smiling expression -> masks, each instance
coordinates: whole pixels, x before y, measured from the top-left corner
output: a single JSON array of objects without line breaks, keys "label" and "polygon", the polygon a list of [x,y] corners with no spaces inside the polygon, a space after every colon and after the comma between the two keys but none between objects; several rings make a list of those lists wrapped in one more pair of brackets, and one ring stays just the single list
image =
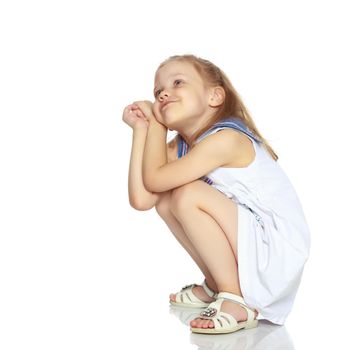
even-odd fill
[{"label": "smiling expression", "polygon": [[207,112],[208,108],[208,92],[204,85],[203,81],[200,75],[190,63],[178,61],[171,61],[157,70],[155,77],[155,82],[154,95],[155,99],[154,106],[157,116],[163,124],[168,127],[176,130],[176,126],[186,119],[197,118]]}]

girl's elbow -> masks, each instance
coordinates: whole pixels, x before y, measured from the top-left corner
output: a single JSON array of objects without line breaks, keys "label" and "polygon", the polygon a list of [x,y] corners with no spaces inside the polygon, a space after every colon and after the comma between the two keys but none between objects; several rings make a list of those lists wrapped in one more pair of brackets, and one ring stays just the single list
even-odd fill
[{"label": "girl's elbow", "polygon": [[130,200],[129,202],[130,206],[136,210],[141,211],[145,211],[149,210],[153,208],[153,206],[151,206],[147,203],[140,201],[134,200]]}]

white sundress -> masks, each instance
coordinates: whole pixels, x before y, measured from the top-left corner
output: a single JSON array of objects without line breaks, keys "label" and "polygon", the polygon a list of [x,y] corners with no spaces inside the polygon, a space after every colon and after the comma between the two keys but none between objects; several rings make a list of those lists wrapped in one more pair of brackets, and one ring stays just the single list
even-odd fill
[{"label": "white sundress", "polygon": [[[237,248],[240,285],[243,297],[247,305],[260,311],[256,319],[266,319],[276,324],[283,325],[292,308],[297,291],[299,287],[304,266],[309,256],[310,244],[310,234],[300,201],[290,181],[281,167],[271,156],[257,137],[237,118],[231,117],[217,123],[210,129],[197,138],[196,143],[200,141],[207,136],[222,129],[233,128],[244,133],[252,141],[255,151],[255,159],[249,166],[242,168],[218,168],[201,178],[215,188],[237,203],[238,211],[238,239]],[[179,134],[178,158],[187,153],[188,146]]]}]

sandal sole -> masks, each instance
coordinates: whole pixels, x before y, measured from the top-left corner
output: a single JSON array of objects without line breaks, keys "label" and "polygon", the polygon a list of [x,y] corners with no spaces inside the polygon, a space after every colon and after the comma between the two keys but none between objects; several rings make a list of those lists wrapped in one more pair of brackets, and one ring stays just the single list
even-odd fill
[{"label": "sandal sole", "polygon": [[240,322],[236,327],[232,328],[225,329],[205,328],[190,328],[192,332],[196,333],[213,334],[221,334],[232,333],[237,331],[241,329],[247,329],[256,328],[258,325],[258,320],[256,319],[253,321],[248,325],[247,322]]}]

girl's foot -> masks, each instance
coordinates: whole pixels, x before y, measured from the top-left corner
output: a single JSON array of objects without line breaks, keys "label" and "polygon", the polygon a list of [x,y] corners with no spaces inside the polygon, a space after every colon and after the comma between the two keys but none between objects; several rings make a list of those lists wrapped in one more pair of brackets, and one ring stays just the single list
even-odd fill
[{"label": "girl's foot", "polygon": [[[205,291],[203,287],[199,285],[200,286],[197,286],[193,287],[192,291],[194,295],[204,302],[211,302],[215,300],[215,298],[210,297]],[[175,302],[176,300],[176,294],[173,294],[173,293],[169,296],[171,300]]]},{"label": "girl's foot", "polygon": [[[233,302],[233,301],[226,300],[222,303],[220,311],[222,311],[231,314],[237,321],[238,322],[247,320],[247,311],[242,307],[238,304]],[[214,324],[212,320],[202,319],[198,317],[196,318],[190,322],[190,326],[192,327],[199,328],[214,328]],[[259,312],[255,311],[255,318],[254,316],[255,320]]]}]

